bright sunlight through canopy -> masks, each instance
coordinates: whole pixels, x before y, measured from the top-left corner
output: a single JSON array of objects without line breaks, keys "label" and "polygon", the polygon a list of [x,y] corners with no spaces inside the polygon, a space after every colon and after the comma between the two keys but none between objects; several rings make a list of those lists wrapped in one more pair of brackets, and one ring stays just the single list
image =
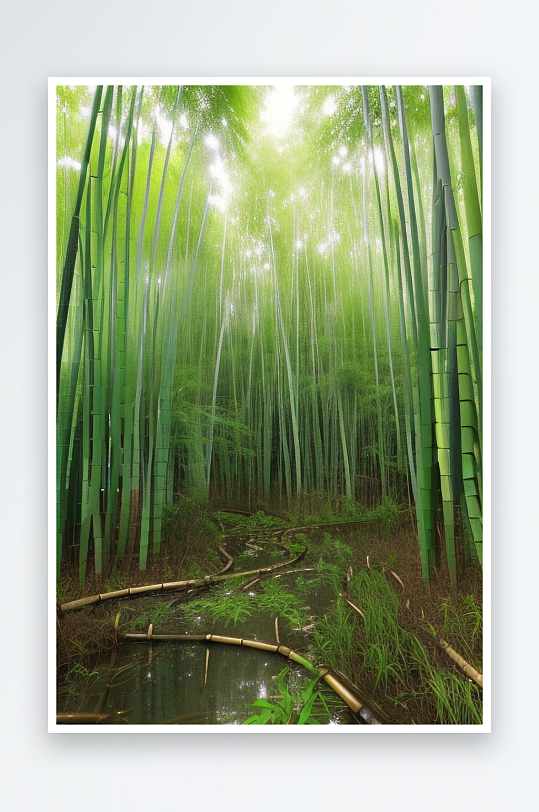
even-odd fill
[{"label": "bright sunlight through canopy", "polygon": [[290,126],[294,112],[297,106],[298,100],[294,92],[294,86],[279,86],[271,90],[267,98],[265,109],[261,113],[261,120],[265,123],[267,132],[277,138],[282,138],[287,132]]}]

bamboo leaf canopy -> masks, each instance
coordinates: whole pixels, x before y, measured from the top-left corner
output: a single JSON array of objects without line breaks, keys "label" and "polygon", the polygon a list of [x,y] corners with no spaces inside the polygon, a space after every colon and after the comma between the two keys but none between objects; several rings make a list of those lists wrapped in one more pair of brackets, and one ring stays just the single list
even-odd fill
[{"label": "bamboo leaf canopy", "polygon": [[412,504],[415,513],[423,578],[443,564],[455,586],[467,565],[482,561],[482,306],[482,88],[463,86],[170,85],[57,86],[57,571],[75,561],[82,586],[89,572],[100,578],[114,562],[144,569],[160,556],[164,516],[181,495],[206,505],[212,498],[248,506],[260,500],[289,505],[306,493],[337,494],[348,505]]}]

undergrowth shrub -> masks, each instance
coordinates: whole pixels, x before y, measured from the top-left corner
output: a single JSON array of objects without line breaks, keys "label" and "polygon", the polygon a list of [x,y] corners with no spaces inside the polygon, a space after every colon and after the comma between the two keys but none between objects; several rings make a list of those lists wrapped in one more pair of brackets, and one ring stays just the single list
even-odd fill
[{"label": "undergrowth shrub", "polygon": [[[444,667],[440,668],[420,640],[399,623],[400,602],[387,582],[385,575],[373,569],[362,569],[353,576],[348,585],[348,595],[360,612],[356,611],[342,599],[317,623],[313,635],[313,655],[322,660],[324,664],[347,674],[370,695],[381,701],[382,695],[391,702],[405,706],[413,701],[422,714],[431,717],[432,723],[453,724],[480,724],[482,717],[481,689],[463,675]],[[479,634],[480,625],[477,618],[476,605],[468,598],[464,604],[469,610],[463,622],[470,624],[471,631]],[[446,621],[449,625],[456,623],[454,610],[445,606]]]}]

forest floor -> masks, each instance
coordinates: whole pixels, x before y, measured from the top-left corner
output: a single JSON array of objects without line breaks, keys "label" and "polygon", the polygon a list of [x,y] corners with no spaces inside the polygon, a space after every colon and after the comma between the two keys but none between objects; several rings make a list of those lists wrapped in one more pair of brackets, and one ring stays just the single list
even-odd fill
[{"label": "forest floor", "polygon": [[[446,568],[442,566],[433,572],[428,582],[422,576],[418,542],[412,514],[405,514],[395,523],[340,524],[326,528],[352,549],[348,574],[367,568],[384,572],[399,603],[398,621],[401,628],[419,640],[435,666],[463,676],[461,671],[437,642],[441,638],[482,674],[482,627],[478,629],[478,617],[481,617],[483,584],[481,566],[469,564],[461,570],[458,589],[452,588]],[[221,537],[208,538],[208,518],[201,517],[191,523],[186,545],[165,544],[159,559],[149,561],[146,571],[141,572],[136,563],[119,573],[115,570],[102,578],[88,577],[83,589],[79,588],[75,567],[64,567],[57,597],[57,677],[59,684],[76,664],[88,669],[95,657],[114,647],[114,623],[121,601],[109,600],[74,611],[62,612],[59,605],[67,601],[119,589],[205,575],[217,572],[221,567],[216,551]],[[376,701],[392,724],[436,724],[432,701],[426,702],[424,686],[395,686],[391,692],[403,701],[386,700],[384,692],[376,692]],[[355,673],[347,675],[354,684],[362,672],[359,663]],[[197,527],[205,528],[206,532],[197,536]],[[343,572],[343,590],[346,590],[346,572]]]}]

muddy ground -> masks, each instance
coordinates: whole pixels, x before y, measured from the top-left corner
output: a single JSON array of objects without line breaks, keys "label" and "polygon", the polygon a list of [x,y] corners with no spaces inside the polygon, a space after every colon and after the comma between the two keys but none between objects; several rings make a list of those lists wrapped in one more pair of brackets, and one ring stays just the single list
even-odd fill
[{"label": "muddy ground", "polygon": [[[432,629],[481,671],[482,655],[480,637],[472,645],[469,639],[464,639],[465,628],[447,628],[448,605],[458,612],[465,601],[471,597],[477,606],[482,607],[482,571],[479,565],[459,563],[460,577],[457,590],[451,587],[447,570],[442,564],[432,572],[429,582],[422,577],[418,543],[412,516],[404,516],[396,523],[389,525],[378,522],[360,525],[347,524],[327,529],[351,547],[353,554],[350,564],[353,572],[365,566],[383,568],[399,577],[388,577],[400,603],[399,624],[418,638],[436,665],[463,674],[437,643]],[[151,561],[144,573],[135,564],[119,573],[115,569],[99,578],[89,576],[83,590],[78,587],[76,569],[67,565],[63,569],[58,603],[129,586],[138,586],[217,572],[220,568],[216,550],[219,539],[196,539],[193,533],[188,544],[166,543],[159,560]],[[122,601],[111,600],[70,612],[57,611],[57,676],[60,683],[77,662],[88,669],[96,656],[114,647],[114,621]],[[403,704],[387,701],[384,696],[376,695],[376,701],[393,724],[436,724],[431,705],[422,701],[420,690]],[[352,681],[355,675],[348,675]]]}]

